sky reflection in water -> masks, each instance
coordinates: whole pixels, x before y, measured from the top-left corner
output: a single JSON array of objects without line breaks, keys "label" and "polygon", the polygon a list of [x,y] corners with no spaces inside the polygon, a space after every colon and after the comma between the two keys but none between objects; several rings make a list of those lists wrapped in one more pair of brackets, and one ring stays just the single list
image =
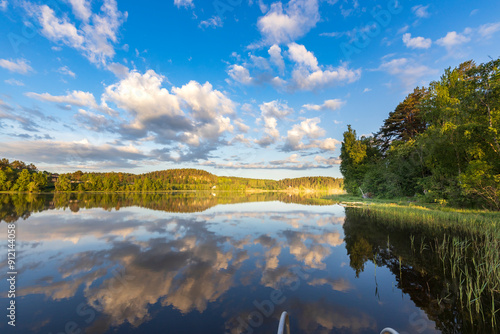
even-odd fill
[{"label": "sky reflection in water", "polygon": [[[406,295],[396,288],[395,277],[386,267],[376,268],[368,261],[358,278],[351,267],[344,241],[344,209],[339,206],[310,206],[273,201],[215,206],[200,213],[171,213],[136,207],[130,207],[107,211],[99,208],[73,211],[60,209],[40,212],[17,222],[18,244],[18,324],[13,332],[76,333],[134,332],[155,333],[272,333],[276,331],[280,313],[285,309],[291,314],[292,333],[376,333],[387,326],[414,333],[416,321],[428,333],[434,332],[434,326]],[[0,329],[13,331],[2,321]],[[1,295],[0,302],[5,306],[6,296]]]}]

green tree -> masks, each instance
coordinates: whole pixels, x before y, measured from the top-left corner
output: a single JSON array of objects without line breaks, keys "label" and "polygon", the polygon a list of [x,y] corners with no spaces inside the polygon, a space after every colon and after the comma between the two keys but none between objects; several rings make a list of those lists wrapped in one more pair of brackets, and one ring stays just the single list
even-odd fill
[{"label": "green tree", "polygon": [[55,190],[58,191],[71,191],[72,187],[71,186],[71,182],[69,178],[66,174],[61,174],[58,179],[58,180],[55,184]]},{"label": "green tree", "polygon": [[424,132],[426,128],[426,124],[421,111],[421,102],[428,94],[428,90],[425,88],[420,88],[418,87],[405,98],[403,102],[399,103],[395,110],[389,113],[389,117],[385,120],[383,125],[379,131],[375,136],[380,143],[381,152],[386,152],[389,148],[393,140],[407,141],[416,138],[417,135]]},{"label": "green tree", "polygon": [[7,174],[2,170],[0,168],[0,191],[5,191],[9,190],[10,187],[11,186],[7,184],[8,180]]},{"label": "green tree", "polygon": [[429,96],[423,104],[426,108],[424,117],[429,126],[420,140],[426,147],[425,164],[432,173],[424,182],[426,188],[436,192],[438,196],[460,204],[471,204],[475,201],[482,202],[498,209],[498,200],[500,188],[496,175],[500,175],[500,149],[498,145],[498,134],[500,130],[500,121],[499,108],[500,92],[499,59],[477,66],[471,61],[466,62],[454,69],[448,68],[439,81],[431,83]]},{"label": "green tree", "polygon": [[29,189],[29,185],[32,181],[32,178],[30,173],[28,169],[23,169],[19,175],[13,187],[13,190],[20,191],[28,191]]},{"label": "green tree", "polygon": [[40,190],[47,186],[48,181],[47,179],[47,175],[42,172],[37,172],[39,173],[34,173],[32,176],[33,182],[34,182],[37,189]]},{"label": "green tree", "polygon": [[36,182],[32,181],[28,184],[27,189],[30,192],[36,192],[40,191],[40,188]]},{"label": "green tree", "polygon": [[499,142],[500,124],[500,58],[478,66],[473,66],[466,72],[467,92],[463,98],[463,110],[469,115],[469,120],[463,127],[463,134],[467,142],[466,158],[467,162],[464,170],[459,175],[458,181],[465,196],[473,196],[480,199],[491,208],[500,210],[500,146]]},{"label": "green tree", "polygon": [[344,178],[344,187],[347,192],[353,194],[359,194],[359,190],[365,174],[367,170],[367,166],[365,160],[367,156],[367,147],[366,142],[357,138],[356,131],[351,128],[351,125],[348,125],[348,130],[344,132],[340,158],[341,158],[340,170]]}]

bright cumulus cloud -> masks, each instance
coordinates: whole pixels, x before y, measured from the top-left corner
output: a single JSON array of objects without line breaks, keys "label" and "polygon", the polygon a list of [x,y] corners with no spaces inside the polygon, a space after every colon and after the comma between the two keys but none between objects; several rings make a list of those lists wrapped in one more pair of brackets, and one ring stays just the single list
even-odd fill
[{"label": "bright cumulus cloud", "polygon": [[412,38],[410,33],[405,33],[403,36],[403,41],[405,45],[409,48],[416,49],[420,48],[421,49],[427,49],[431,47],[432,43],[431,39],[426,38],[422,37],[416,37]]},{"label": "bright cumulus cloud", "polygon": [[[303,45],[295,43],[291,43],[287,45],[287,50],[286,54],[289,62],[287,71],[281,48],[275,44],[268,50],[269,58],[269,62],[275,65],[275,71],[268,66],[259,65],[255,65],[256,57],[251,55],[250,58],[253,59],[254,64],[247,63],[230,65],[227,71],[230,78],[237,82],[245,85],[258,84],[268,84],[280,90],[295,91],[319,91],[331,86],[353,83],[361,78],[361,69],[351,69],[346,64],[336,67],[329,65],[320,65],[316,56]],[[259,58],[259,64],[267,64],[266,58]],[[288,72],[289,76],[284,76],[285,72]]]},{"label": "bright cumulus cloud", "polygon": [[285,5],[281,2],[276,2],[272,4],[268,12],[258,20],[257,25],[262,35],[264,43],[269,45],[276,44],[280,44],[292,42],[306,34],[314,27],[320,18],[318,10],[319,7],[318,0],[291,0]]},{"label": "bright cumulus cloud", "polygon": [[223,133],[234,130],[228,115],[233,113],[234,103],[222,93],[213,89],[212,85],[208,82],[203,85],[193,80],[181,87],[173,87],[171,92],[161,86],[165,78],[151,70],[143,74],[134,71],[130,72],[129,76],[115,84],[108,86],[103,95],[103,99],[107,105],[111,102],[121,109],[127,111],[130,118],[130,122],[122,124],[119,131],[124,137],[138,139],[152,135],[156,142],[167,144],[178,142],[194,146],[200,146],[204,141],[217,140]]}]

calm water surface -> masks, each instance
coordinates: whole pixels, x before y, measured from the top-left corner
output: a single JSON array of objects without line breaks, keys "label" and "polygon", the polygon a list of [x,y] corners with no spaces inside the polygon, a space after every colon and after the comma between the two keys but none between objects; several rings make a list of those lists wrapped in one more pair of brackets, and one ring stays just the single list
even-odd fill
[{"label": "calm water surface", "polygon": [[[392,247],[389,232],[379,231],[383,244],[374,256],[372,238],[375,232],[364,235],[367,229],[357,227],[360,221],[339,205],[307,205],[290,202],[311,203],[309,199],[295,199],[284,196],[233,200],[210,195],[204,197],[167,195],[106,198],[103,194],[54,198],[50,196],[2,197],[1,249],[6,250],[7,222],[15,221],[17,233],[17,318],[15,330],[8,325],[3,313],[0,332],[20,333],[275,333],[282,310],[291,315],[291,333],[379,333],[382,328],[389,326],[408,333],[436,333],[436,321],[443,327],[443,321],[430,319],[422,303],[420,283],[412,280],[408,267],[402,267],[389,252]],[[2,283],[1,308],[6,315],[6,262],[3,256],[1,265]],[[403,245],[410,240],[402,238]]]}]

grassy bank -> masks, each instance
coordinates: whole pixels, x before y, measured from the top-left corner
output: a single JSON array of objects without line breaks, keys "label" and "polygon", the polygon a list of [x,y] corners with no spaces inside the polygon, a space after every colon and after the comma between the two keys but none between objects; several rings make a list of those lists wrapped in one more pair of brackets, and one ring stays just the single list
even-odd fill
[{"label": "grassy bank", "polygon": [[440,230],[448,230],[453,229],[458,232],[461,231],[471,233],[477,232],[489,234],[500,238],[500,212],[481,210],[461,209],[444,206],[432,203],[422,203],[410,201],[405,198],[392,200],[382,199],[364,199],[360,197],[349,195],[333,195],[324,197],[325,198],[347,206],[355,206],[369,211],[371,215],[384,221],[388,224],[395,224],[408,227],[420,226]]}]

